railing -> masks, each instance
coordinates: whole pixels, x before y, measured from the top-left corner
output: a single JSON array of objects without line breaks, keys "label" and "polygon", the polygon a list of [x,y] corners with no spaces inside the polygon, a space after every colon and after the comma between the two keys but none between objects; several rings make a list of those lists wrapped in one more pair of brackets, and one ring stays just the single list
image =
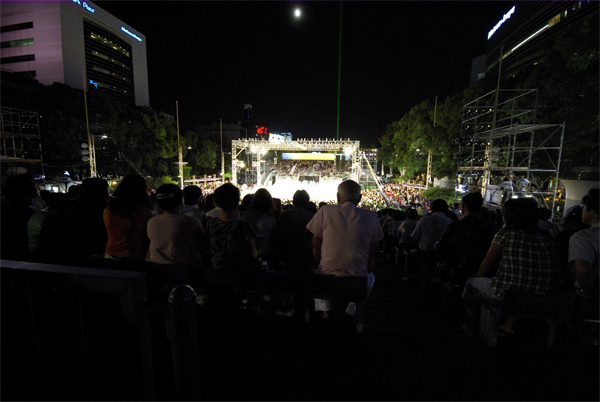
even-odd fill
[{"label": "railing", "polygon": [[[94,292],[114,294],[119,300],[123,339],[130,345],[124,359],[138,371],[139,384],[132,384],[144,400],[155,400],[155,389],[149,311],[146,307],[147,291],[146,272],[137,272],[74,267],[4,260],[0,260],[2,285],[10,284],[16,287],[15,298],[10,301],[10,307],[20,309],[20,329],[25,334],[17,347],[27,351],[33,358],[29,359],[29,380],[35,387],[39,388],[42,395],[46,394],[48,388],[46,382],[48,372],[44,368],[39,341],[39,336],[32,299],[32,287],[64,289],[68,295],[71,306],[68,319],[73,321],[75,343],[73,347],[79,360],[71,363],[76,366],[81,378],[83,388],[89,391],[91,382],[84,327],[83,314],[81,308],[81,292]],[[5,348],[15,346],[2,344]],[[5,307],[8,300],[3,300]]]}]

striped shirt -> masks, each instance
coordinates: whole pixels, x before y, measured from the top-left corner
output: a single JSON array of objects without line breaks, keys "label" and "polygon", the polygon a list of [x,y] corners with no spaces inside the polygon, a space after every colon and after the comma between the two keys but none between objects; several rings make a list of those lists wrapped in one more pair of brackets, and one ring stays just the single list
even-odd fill
[{"label": "striped shirt", "polygon": [[528,232],[521,229],[516,230],[503,227],[494,237],[493,242],[497,243],[502,251],[502,255],[497,272],[491,283],[494,295],[499,296],[501,289],[545,293],[554,289],[558,283],[560,267],[554,241],[538,231]]}]

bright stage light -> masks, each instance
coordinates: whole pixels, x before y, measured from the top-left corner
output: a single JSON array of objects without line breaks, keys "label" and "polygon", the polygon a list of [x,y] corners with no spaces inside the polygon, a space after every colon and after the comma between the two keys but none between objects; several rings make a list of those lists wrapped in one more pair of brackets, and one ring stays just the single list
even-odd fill
[{"label": "bright stage light", "polygon": [[346,148],[345,150],[345,154],[349,156],[350,155],[352,154],[353,150],[352,148]]},{"label": "bright stage light", "polygon": [[296,9],[294,13],[295,17],[298,18],[301,16],[301,13],[300,9]]}]

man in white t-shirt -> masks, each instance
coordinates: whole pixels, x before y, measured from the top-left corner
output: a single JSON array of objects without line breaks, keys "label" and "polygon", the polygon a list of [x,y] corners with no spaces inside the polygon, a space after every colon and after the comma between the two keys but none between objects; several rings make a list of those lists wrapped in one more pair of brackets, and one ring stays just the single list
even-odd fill
[{"label": "man in white t-shirt", "polygon": [[[317,263],[316,273],[331,274],[338,276],[368,276],[368,293],[372,289],[374,282],[374,276],[371,271],[375,263],[378,247],[378,242],[383,239],[384,235],[375,213],[358,207],[361,197],[361,185],[351,180],[346,180],[339,185],[337,195],[338,205],[326,205],[320,208],[306,227],[313,235],[314,256]],[[333,309],[329,300],[315,299],[315,311],[325,311],[324,317],[328,316],[327,312]],[[354,315],[355,307],[352,302],[346,311],[350,315]]]}]

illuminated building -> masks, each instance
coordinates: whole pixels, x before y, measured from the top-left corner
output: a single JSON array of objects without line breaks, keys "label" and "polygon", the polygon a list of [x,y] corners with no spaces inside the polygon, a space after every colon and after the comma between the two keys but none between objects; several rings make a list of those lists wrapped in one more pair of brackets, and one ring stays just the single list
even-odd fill
[{"label": "illuminated building", "polygon": [[138,105],[149,105],[148,75],[146,57],[146,37],[133,28],[89,1],[72,0],[43,2],[30,1],[2,2],[0,39],[1,43],[0,61],[2,69],[32,78],[47,86],[57,81],[79,89],[84,88],[83,66],[85,66],[85,85],[89,94],[104,93],[121,101]]},{"label": "illuminated building", "polygon": [[[566,27],[576,23],[587,15],[598,12],[598,1],[520,1],[513,3],[506,3],[506,10],[504,14],[498,16],[498,20],[485,35],[488,41],[486,54],[473,60],[471,75],[471,85],[485,76],[497,76],[500,64],[500,56],[502,46],[502,76],[506,77],[517,74],[519,70],[526,68],[539,62],[552,47],[558,35]],[[483,66],[482,60],[486,60]]]}]

